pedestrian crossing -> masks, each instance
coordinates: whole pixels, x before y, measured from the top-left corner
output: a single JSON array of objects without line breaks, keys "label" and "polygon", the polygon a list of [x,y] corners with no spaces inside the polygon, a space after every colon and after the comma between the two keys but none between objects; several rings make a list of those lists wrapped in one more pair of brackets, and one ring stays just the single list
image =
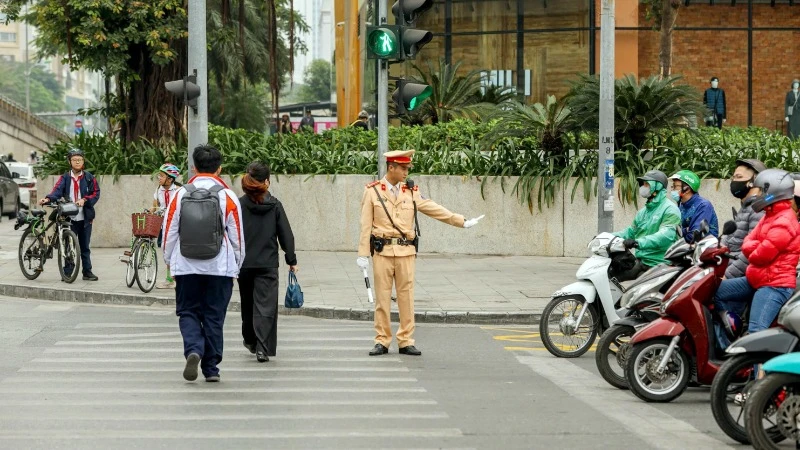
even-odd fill
[{"label": "pedestrian crossing", "polygon": [[381,357],[367,357],[373,339],[370,324],[326,321],[299,317],[281,317],[278,330],[278,355],[262,365],[241,345],[240,323],[235,316],[229,317],[224,331],[225,341],[224,359],[220,365],[222,383],[186,382],[181,378],[184,363],[182,343],[175,316],[141,315],[132,318],[141,322],[84,322],[59,330],[41,353],[23,364],[16,372],[1,375],[0,448],[265,448],[465,448],[465,436],[432,395],[414,375],[407,358],[394,353]]}]

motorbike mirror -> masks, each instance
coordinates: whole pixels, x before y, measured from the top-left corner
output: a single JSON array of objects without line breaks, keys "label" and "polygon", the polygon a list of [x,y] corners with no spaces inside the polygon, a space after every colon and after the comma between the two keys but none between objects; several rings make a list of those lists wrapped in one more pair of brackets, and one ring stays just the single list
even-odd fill
[{"label": "motorbike mirror", "polygon": [[730,235],[734,233],[737,229],[736,223],[733,221],[727,221],[723,226],[722,234],[725,235]]}]

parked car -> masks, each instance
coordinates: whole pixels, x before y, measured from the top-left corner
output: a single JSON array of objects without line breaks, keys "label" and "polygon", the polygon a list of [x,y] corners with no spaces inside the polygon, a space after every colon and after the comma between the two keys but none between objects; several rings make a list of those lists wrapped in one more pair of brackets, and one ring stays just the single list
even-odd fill
[{"label": "parked car", "polygon": [[19,185],[14,181],[15,175],[18,179],[18,173],[12,173],[9,169],[6,163],[0,163],[0,216],[5,215],[12,219],[16,217],[21,205]]},{"label": "parked car", "polygon": [[22,162],[7,162],[5,163],[12,175],[15,174],[19,176],[14,176],[13,179],[19,187],[19,195],[21,204],[23,207],[30,208],[30,189],[35,189],[37,182],[32,165]]}]

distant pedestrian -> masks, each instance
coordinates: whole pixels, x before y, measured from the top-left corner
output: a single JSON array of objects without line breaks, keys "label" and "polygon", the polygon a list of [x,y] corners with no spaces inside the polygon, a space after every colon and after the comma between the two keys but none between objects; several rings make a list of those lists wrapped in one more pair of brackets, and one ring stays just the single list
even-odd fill
[{"label": "distant pedestrian", "polygon": [[176,311],[183,340],[186,363],[183,374],[185,380],[192,381],[198,377],[198,363],[207,382],[220,382],[218,365],[223,359],[223,327],[228,305],[232,294],[233,279],[238,276],[245,255],[240,204],[236,195],[219,176],[221,170],[222,156],[219,150],[209,145],[200,145],[194,149],[193,156],[196,175],[184,186],[177,191],[175,199],[171,200],[167,211],[163,240],[165,261],[176,282]]},{"label": "distant pedestrian", "polygon": [[279,267],[278,252],[278,243],[285,253],[285,261],[291,272],[298,272],[293,233],[288,218],[280,201],[269,193],[270,177],[269,166],[257,160],[249,165],[241,183],[245,195],[240,198],[242,209],[244,236],[246,244],[246,255],[238,281],[240,290],[243,344],[251,353],[255,353],[258,362],[268,362],[270,356],[275,356],[277,340]]},{"label": "distant pedestrian", "polygon": [[[168,162],[159,167],[158,178],[158,187],[154,193],[154,200],[151,212],[163,215],[180,186],[177,180],[180,174],[178,167]],[[166,280],[155,287],[158,289],[175,289],[175,283],[167,266],[166,275]],[[158,246],[162,248],[163,240],[163,226],[157,239]]]},{"label": "distant pedestrian", "polygon": [[279,133],[286,134],[290,134],[294,132],[289,116],[285,114],[281,116],[279,127]]},{"label": "distant pedestrian", "polygon": [[7,156],[6,161],[9,162],[17,162],[14,158],[13,153],[9,153]]},{"label": "distant pedestrian", "polygon": [[368,132],[369,128],[368,120],[369,122],[369,115],[367,111],[363,110],[359,114],[357,119],[351,126],[355,128],[362,129]]},{"label": "distant pedestrian", "polygon": [[313,133],[315,130],[315,123],[314,119],[310,110],[306,110],[305,116],[301,120],[299,128],[299,131],[305,132],[309,132]]}]

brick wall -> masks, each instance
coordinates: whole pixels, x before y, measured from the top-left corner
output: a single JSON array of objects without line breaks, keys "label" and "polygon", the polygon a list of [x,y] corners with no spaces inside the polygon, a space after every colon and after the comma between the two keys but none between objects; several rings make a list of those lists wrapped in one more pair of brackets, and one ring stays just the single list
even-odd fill
[{"label": "brick wall", "polygon": [[[674,31],[672,74],[682,74],[688,83],[703,91],[709,87],[709,81],[712,76],[720,77],[720,87],[726,91],[728,110],[728,125],[747,126],[747,78],[748,72],[747,31]],[[800,66],[797,62],[800,57],[800,31],[756,31],[753,37],[753,124],[773,129],[783,118],[783,102],[792,80],[800,77]],[[693,5],[679,9],[677,27],[747,27],[747,5]],[[766,4],[754,5],[754,27],[792,27],[800,29],[800,6],[778,5],[774,8]],[[639,75],[643,76],[658,73],[659,36],[657,32],[641,31],[639,42]],[[640,12],[640,26],[651,26],[644,18],[644,10]]]}]

